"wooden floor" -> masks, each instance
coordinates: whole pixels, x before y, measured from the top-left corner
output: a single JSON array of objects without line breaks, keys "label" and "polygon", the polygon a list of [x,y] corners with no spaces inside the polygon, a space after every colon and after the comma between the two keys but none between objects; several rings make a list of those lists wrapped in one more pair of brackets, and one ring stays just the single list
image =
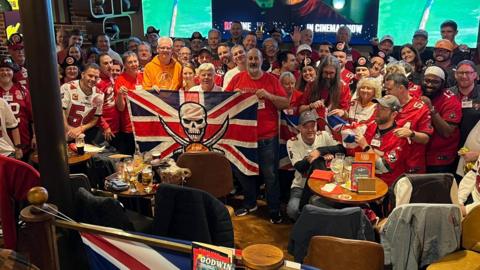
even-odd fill
[{"label": "wooden floor", "polygon": [[[232,216],[232,221],[233,223],[235,244],[236,248],[243,249],[252,244],[271,244],[283,250],[284,252],[285,259],[293,260],[293,256],[287,253],[288,241],[293,224],[293,223],[285,218],[282,224],[270,224],[266,202],[262,200],[257,200],[258,210],[248,215],[241,217]],[[235,200],[230,203],[236,209],[240,204],[240,200]]]}]

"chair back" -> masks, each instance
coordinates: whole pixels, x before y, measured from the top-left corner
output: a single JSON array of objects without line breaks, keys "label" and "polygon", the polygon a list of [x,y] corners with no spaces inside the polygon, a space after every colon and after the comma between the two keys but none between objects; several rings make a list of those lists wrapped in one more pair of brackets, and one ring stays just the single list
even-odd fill
[{"label": "chair back", "polygon": [[192,176],[186,179],[185,186],[203,190],[211,194],[215,197],[218,198],[226,196],[233,188],[233,181],[231,165],[227,158],[222,154],[215,152],[190,152],[181,154],[177,161],[177,165],[184,168],[188,168],[192,171]]},{"label": "chair back", "polygon": [[393,208],[397,207],[403,204],[410,203],[423,203],[446,204],[458,204],[458,187],[453,175],[449,173],[433,173],[431,174],[406,174],[395,182],[393,189],[393,194],[394,200],[392,200]]},{"label": "chair back", "polygon": [[462,222],[462,246],[464,249],[471,250],[478,252],[480,252],[480,225],[479,227],[480,221],[480,206],[476,206],[476,207],[472,209]]},{"label": "chair back", "polygon": [[328,270],[332,269],[339,270],[345,269],[352,270],[380,270],[384,268],[384,253],[382,245],[377,243],[363,240],[354,240],[328,236],[314,236],[311,240],[308,250],[307,256],[305,258],[304,263],[324,270]]}]

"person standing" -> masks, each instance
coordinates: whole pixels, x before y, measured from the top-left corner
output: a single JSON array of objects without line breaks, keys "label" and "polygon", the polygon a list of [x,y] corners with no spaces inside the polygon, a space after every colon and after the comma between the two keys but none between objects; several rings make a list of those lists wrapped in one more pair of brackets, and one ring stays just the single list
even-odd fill
[{"label": "person standing", "polygon": [[[266,195],[270,218],[270,222],[276,224],[282,222],[282,216],[280,212],[280,190],[278,178],[278,162],[279,156],[278,152],[279,146],[278,138],[279,126],[279,111],[288,108],[289,104],[285,91],[277,79],[272,75],[261,70],[263,59],[262,54],[258,49],[254,48],[247,53],[247,70],[239,73],[232,79],[224,91],[239,91],[243,93],[254,93],[258,98],[257,134],[258,146],[257,150],[260,173],[263,177],[266,185]],[[243,187],[245,198],[243,203],[243,207],[235,211],[236,216],[242,216],[257,210],[256,200],[257,194],[257,190],[255,176],[247,176],[234,167],[234,173],[237,178]]]}]

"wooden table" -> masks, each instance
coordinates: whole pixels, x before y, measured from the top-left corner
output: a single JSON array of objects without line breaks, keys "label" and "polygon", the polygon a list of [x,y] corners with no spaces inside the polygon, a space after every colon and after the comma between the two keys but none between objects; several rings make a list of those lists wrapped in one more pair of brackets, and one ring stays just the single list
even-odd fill
[{"label": "wooden table", "polygon": [[132,192],[131,193],[130,188],[128,190],[120,192],[117,192],[111,191],[119,196],[130,197],[152,197],[155,195],[156,191],[157,190],[153,190],[152,185],[149,186],[152,188],[149,193],[145,191],[146,186],[139,182],[136,182],[135,187],[136,185],[136,192]]},{"label": "wooden table", "polygon": [[[68,158],[68,164],[70,165],[74,165],[85,162],[92,158],[94,154],[95,153],[91,153],[85,152],[85,154],[81,155],[79,155],[75,153],[69,153]],[[33,163],[39,164],[39,157],[37,152],[35,152],[31,155],[31,159]]]},{"label": "wooden table", "polygon": [[[361,204],[375,201],[384,197],[388,191],[388,185],[384,181],[377,177],[375,177],[376,194],[368,194],[362,195],[344,188],[340,187],[344,192],[341,194],[332,194],[322,190],[322,189],[328,182],[320,180],[314,179],[308,179],[308,185],[313,192],[319,196],[327,199],[334,202],[346,204]],[[350,195],[348,196],[341,196],[343,195]]]}]

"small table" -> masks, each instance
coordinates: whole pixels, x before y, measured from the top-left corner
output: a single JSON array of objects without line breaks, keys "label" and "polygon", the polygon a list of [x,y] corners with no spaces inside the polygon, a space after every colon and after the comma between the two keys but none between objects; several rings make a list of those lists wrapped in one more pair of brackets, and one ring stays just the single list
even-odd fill
[{"label": "small table", "polygon": [[[75,153],[69,153],[68,158],[68,164],[70,165],[74,165],[85,162],[89,160],[93,157],[94,153],[85,152],[85,154],[81,155],[79,155]],[[34,152],[31,156],[31,159],[33,163],[39,164],[39,159],[38,152]]]},{"label": "small table", "polygon": [[130,188],[128,190],[120,192],[117,192],[111,191],[119,196],[128,197],[153,197],[157,191],[152,188],[150,192],[146,192],[145,190],[146,186],[141,183],[137,181],[135,184],[136,188],[136,192],[132,192],[131,193]]},{"label": "small table", "polygon": [[[308,185],[313,192],[319,196],[327,199],[334,202],[346,204],[352,204],[356,205],[375,201],[384,197],[388,191],[388,185],[384,181],[377,177],[375,177],[376,194],[364,194],[364,195],[356,193],[342,187],[339,187],[343,190],[343,194],[334,194],[321,190],[328,182],[316,179],[308,179]],[[352,198],[348,199],[344,198],[349,196],[339,196],[345,194],[343,195],[348,195]]]}]

